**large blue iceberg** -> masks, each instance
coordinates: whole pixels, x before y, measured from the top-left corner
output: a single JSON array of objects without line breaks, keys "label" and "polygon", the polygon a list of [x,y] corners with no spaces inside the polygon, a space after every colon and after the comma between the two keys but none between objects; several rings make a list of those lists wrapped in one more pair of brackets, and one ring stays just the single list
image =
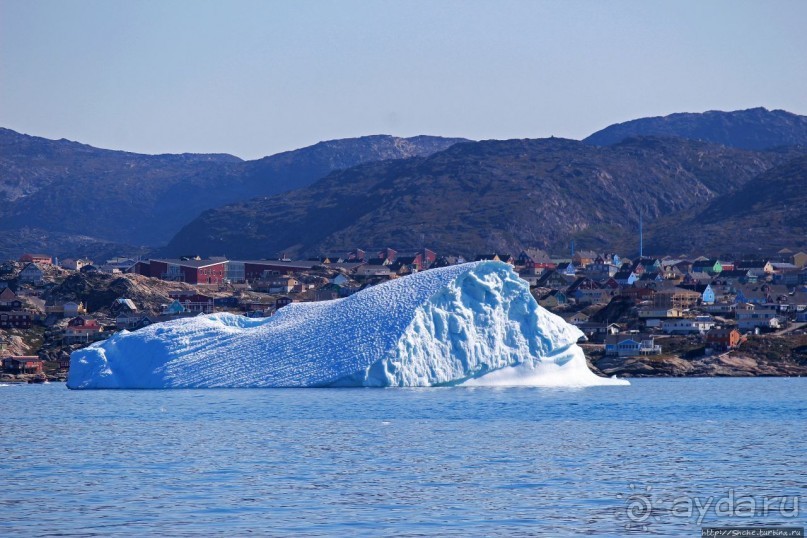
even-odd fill
[{"label": "large blue iceberg", "polygon": [[234,387],[316,387],[359,386],[383,387],[465,385],[585,386],[621,382],[596,376],[588,369],[581,349],[576,344],[582,334],[578,329],[540,307],[530,293],[528,286],[509,265],[499,262],[479,262],[425,271],[370,288],[340,300],[290,304],[269,318],[253,319],[231,314],[214,314],[159,323],[134,332],[124,331],[72,354],[67,386],[74,389]]}]

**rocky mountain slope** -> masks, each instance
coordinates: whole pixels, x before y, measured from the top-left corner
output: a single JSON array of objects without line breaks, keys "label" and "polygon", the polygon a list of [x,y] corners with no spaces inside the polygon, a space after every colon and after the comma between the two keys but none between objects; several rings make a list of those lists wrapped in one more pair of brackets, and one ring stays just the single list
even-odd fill
[{"label": "rocky mountain slope", "polygon": [[[0,256],[9,257],[34,248],[59,254],[62,243],[58,234],[84,236],[85,242],[158,246],[162,244],[203,210],[261,195],[275,194],[310,184],[332,171],[367,162],[427,155],[446,148],[459,140],[424,136],[405,139],[382,135],[331,141],[245,163],[232,155],[146,155],[101,149],[65,140],[50,140],[0,129],[0,228],[8,237],[29,229],[10,246],[0,243]],[[26,242],[31,230],[55,235],[53,240]],[[65,253],[84,254],[71,249]]]},{"label": "rocky mountain slope", "polygon": [[273,257],[280,251],[296,256],[367,245],[394,245],[402,249],[427,245],[442,251],[468,255],[488,251],[516,251],[525,245],[556,246],[582,233],[591,246],[609,245],[614,235],[637,227],[640,211],[649,221],[703,204],[737,189],[761,173],[786,160],[789,154],[781,152],[754,152],[684,139],[647,137],[629,139],[615,145],[600,147],[565,139],[490,141],[457,144],[429,157],[366,164],[332,174],[310,186],[280,196],[264,197],[206,212],[183,229],[164,250],[164,254],[196,253],[203,255],[223,254],[236,257]]},{"label": "rocky mountain slope", "polygon": [[768,110],[763,108],[727,112],[721,111],[710,111],[703,113],[679,113],[661,117],[643,118],[609,126],[587,137],[584,142],[595,145],[607,145],[620,142],[626,138],[634,136],[673,136],[713,142],[737,148],[758,150],[791,145],[807,145],[807,116],[801,116],[782,110]]},{"label": "rocky mountain slope", "polygon": [[800,156],[773,168],[750,181],[734,192],[716,199],[703,207],[698,207],[686,212],[661,219],[647,227],[646,244],[651,251],[693,253],[698,251],[716,256],[733,250],[745,253],[770,253],[785,247],[807,250],[807,156]]}]

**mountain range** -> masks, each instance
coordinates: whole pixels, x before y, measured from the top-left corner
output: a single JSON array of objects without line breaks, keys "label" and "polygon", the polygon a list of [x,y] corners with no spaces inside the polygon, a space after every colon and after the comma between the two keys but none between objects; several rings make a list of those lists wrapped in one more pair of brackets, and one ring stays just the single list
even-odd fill
[{"label": "mountain range", "polygon": [[272,257],[279,252],[296,257],[367,245],[395,245],[405,249],[427,246],[436,250],[469,256],[484,252],[516,252],[526,244],[557,250],[575,236],[590,246],[607,248],[610,243],[637,228],[640,215],[651,222],[709,202],[736,191],[757,176],[791,157],[783,152],[757,152],[679,138],[636,137],[610,146],[598,147],[572,140],[558,139],[492,141],[460,143],[428,157],[372,163],[333,173],[310,186],[281,195],[264,197],[208,211],[182,229],[163,251],[167,254],[193,253],[242,257]]},{"label": "mountain range", "polygon": [[807,145],[807,117],[798,115],[782,110],[768,110],[763,107],[731,112],[711,111],[703,113],[679,113],[661,117],[642,118],[610,126],[591,135],[583,140],[587,143],[597,145],[608,145],[617,143],[631,136],[672,136],[707,141],[744,149],[761,150],[784,146]]},{"label": "mountain range", "polygon": [[253,161],[243,161],[231,155],[146,155],[99,149],[66,140],[52,141],[0,128],[0,256],[9,257],[31,249],[74,255],[153,251],[166,256],[189,254],[273,258],[282,252],[301,257],[354,247],[393,246],[406,249],[427,246],[446,252],[469,255],[486,251],[516,251],[529,245],[563,251],[572,239],[581,248],[618,248],[626,254],[636,250],[639,216],[645,222],[645,247],[663,252],[752,252],[781,242],[798,249],[807,246],[802,226],[806,183],[807,118],[783,111],[757,110],[676,114],[662,118],[645,118],[608,127],[581,141],[558,139],[479,141],[424,136],[405,139],[382,135],[331,141]]},{"label": "mountain range", "polygon": [[64,244],[73,250],[78,244],[90,249],[132,245],[154,247],[164,244],[185,224],[207,209],[257,196],[276,194],[310,184],[332,171],[371,161],[397,159],[426,155],[446,148],[461,139],[421,136],[407,139],[383,135],[330,141],[248,162],[227,154],[146,155],[97,148],[66,140],[50,140],[0,129],[0,228],[7,237],[0,241],[0,254],[14,255],[17,250],[43,249],[59,254]]}]

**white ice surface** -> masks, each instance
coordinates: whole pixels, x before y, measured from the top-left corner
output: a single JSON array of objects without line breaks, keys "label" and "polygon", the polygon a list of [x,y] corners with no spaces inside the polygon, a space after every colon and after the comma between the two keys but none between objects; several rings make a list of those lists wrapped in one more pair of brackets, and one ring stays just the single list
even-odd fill
[{"label": "white ice surface", "polygon": [[269,318],[253,319],[231,314],[214,314],[156,324],[133,332],[122,332],[72,354],[68,386],[75,389],[104,388],[279,387],[485,385],[578,386],[625,383],[596,376],[587,367],[581,349],[575,344],[583,334],[575,327],[540,307],[529,292],[529,287],[508,265],[500,262],[478,262],[422,272],[373,287],[341,300],[307,303],[293,303]]}]

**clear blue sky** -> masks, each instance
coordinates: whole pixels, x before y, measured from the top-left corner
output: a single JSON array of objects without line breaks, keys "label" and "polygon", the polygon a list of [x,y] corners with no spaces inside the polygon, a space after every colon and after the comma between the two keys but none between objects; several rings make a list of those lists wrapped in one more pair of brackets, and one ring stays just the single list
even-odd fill
[{"label": "clear blue sky", "polygon": [[0,0],[0,126],[50,138],[68,138],[97,146],[148,153],[179,152],[225,152],[251,159],[323,140],[380,133],[400,135],[433,134],[478,139],[559,136],[579,139],[613,122],[681,111],[730,110],[760,106],[807,114],[807,1],[652,1],[471,1],[273,1],[136,0],[71,1]]}]

